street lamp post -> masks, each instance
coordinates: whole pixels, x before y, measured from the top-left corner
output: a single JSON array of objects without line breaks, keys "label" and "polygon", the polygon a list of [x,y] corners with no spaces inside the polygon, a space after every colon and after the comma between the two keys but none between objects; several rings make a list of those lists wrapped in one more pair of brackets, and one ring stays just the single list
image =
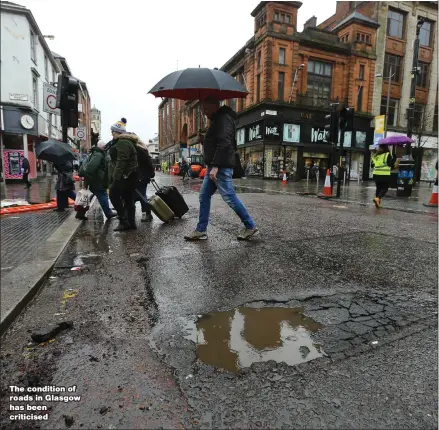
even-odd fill
[{"label": "street lamp post", "polygon": [[393,69],[391,64],[389,67],[389,76],[387,77],[383,77],[383,74],[376,74],[375,77],[380,77],[389,81],[388,84],[387,98],[386,105],[386,116],[385,120],[384,137],[387,137],[388,120],[389,116],[390,98],[390,94],[392,79],[395,74],[392,74]]}]

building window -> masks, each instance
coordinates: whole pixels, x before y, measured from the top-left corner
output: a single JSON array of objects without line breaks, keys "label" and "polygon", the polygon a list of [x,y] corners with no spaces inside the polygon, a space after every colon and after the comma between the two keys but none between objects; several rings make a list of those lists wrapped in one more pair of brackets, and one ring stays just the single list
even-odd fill
[{"label": "building window", "polygon": [[438,131],[438,105],[435,106],[433,121],[433,131]]},{"label": "building window", "polygon": [[278,75],[278,99],[279,101],[283,101],[284,99],[284,89],[285,77],[285,73],[283,72],[279,72]]},{"label": "building window", "polygon": [[31,54],[31,58],[35,63],[37,62],[36,49],[36,38],[35,34],[31,31],[30,32],[30,40]]},{"label": "building window", "polygon": [[413,122],[420,128],[423,121],[424,112],[425,108],[425,105],[421,104],[415,104],[414,109],[414,114],[413,112],[414,118]]},{"label": "building window", "polygon": [[258,51],[257,54],[257,68],[260,69],[261,67],[261,51]]},{"label": "building window", "polygon": [[389,54],[385,54],[384,65],[384,77],[386,78],[390,76],[390,66],[392,66],[392,74],[394,74],[393,78],[391,79],[395,82],[400,82],[401,76],[401,57]]},{"label": "building window", "polygon": [[275,11],[274,16],[274,21],[279,21],[283,23],[289,24],[292,22],[291,19],[291,15],[283,13],[278,13],[280,12]]},{"label": "building window", "polygon": [[363,86],[361,86],[358,88],[357,103],[357,110],[358,112],[362,112],[363,94]]},{"label": "building window", "polygon": [[[399,100],[395,99],[390,99],[389,102],[389,113],[387,121],[387,125],[390,126],[396,126],[397,124],[397,120],[398,104]],[[387,98],[382,96],[381,100],[380,115],[386,115],[387,102]]]},{"label": "building window", "polygon": [[365,67],[364,65],[360,65],[359,74],[359,80],[364,80],[364,75]]},{"label": "building window", "polygon": [[259,18],[257,19],[256,23],[257,29],[258,29],[264,25],[265,25],[266,21],[266,14],[264,14]]},{"label": "building window", "polygon": [[256,102],[259,103],[261,99],[261,76],[259,73],[257,76],[257,80],[256,97]]},{"label": "building window", "polygon": [[45,54],[44,61],[45,73],[45,77],[46,81],[49,81],[49,69],[48,58]]},{"label": "building window", "polygon": [[349,41],[349,33],[345,34],[345,35],[341,37],[341,42],[344,43],[348,43]]},{"label": "building window", "polygon": [[423,46],[430,47],[431,43],[432,25],[433,24],[429,21],[425,21],[422,26],[420,30],[419,41],[421,46]]},{"label": "building window", "polygon": [[387,22],[387,35],[396,38],[403,39],[404,35],[404,31],[405,17],[403,13],[399,12],[389,9],[388,13]]},{"label": "building window", "polygon": [[234,99],[230,99],[230,108],[235,111],[236,111],[237,101],[237,100],[235,97]]},{"label": "building window", "polygon": [[317,99],[321,98],[329,101],[331,96],[332,72],[332,66],[331,64],[313,60],[310,60],[308,64],[308,94],[314,98],[312,99]]},{"label": "building window", "polygon": [[420,69],[419,73],[416,78],[416,85],[423,88],[427,88],[428,78],[429,68],[429,64],[427,63],[419,62],[419,69]]},{"label": "building window", "polygon": [[35,109],[38,109],[38,79],[34,74],[32,77],[32,100]]},{"label": "building window", "polygon": [[285,56],[286,52],[285,48],[280,48],[279,51],[279,64],[281,65],[285,65]]}]

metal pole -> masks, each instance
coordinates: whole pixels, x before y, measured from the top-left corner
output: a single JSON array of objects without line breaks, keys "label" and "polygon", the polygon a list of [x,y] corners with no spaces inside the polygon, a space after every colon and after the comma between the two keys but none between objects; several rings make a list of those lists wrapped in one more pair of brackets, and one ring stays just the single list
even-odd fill
[{"label": "metal pole", "polygon": [[[416,37],[414,42],[413,53],[413,60],[411,74],[411,83],[409,105],[408,113],[407,132],[407,137],[412,137],[413,129],[414,112],[416,96],[416,80],[418,73],[418,65],[419,43],[419,38],[420,30],[425,20],[424,18],[419,18],[416,27]],[[406,147],[406,155],[411,155],[411,144],[409,143]]]},{"label": "metal pole", "polygon": [[388,91],[387,95],[386,112],[385,125],[384,134],[384,138],[388,137],[387,136],[388,121],[389,115],[390,95],[391,86],[392,76],[392,65],[390,65],[389,68],[389,74]]},{"label": "metal pole", "polygon": [[3,107],[0,107],[0,123],[1,128],[0,135],[0,142],[1,160],[2,174],[3,184],[6,185],[5,171],[4,158],[4,153],[3,134],[4,127],[3,112]]},{"label": "metal pole", "polygon": [[344,171],[341,160],[343,156],[344,134],[345,134],[344,130],[341,130],[340,135],[340,155],[339,164],[337,184],[337,188],[336,197],[340,199],[341,191],[341,182],[343,175],[343,171]]},{"label": "metal pole", "polygon": [[61,109],[61,113],[62,131],[62,138],[63,142],[68,143],[68,130],[67,119],[64,111],[62,110]]}]

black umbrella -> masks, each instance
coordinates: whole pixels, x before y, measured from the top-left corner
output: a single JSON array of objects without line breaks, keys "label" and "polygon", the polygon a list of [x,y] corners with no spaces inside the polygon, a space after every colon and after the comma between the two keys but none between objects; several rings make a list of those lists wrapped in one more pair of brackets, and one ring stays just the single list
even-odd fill
[{"label": "black umbrella", "polygon": [[77,155],[73,151],[72,149],[67,143],[52,139],[39,143],[36,147],[36,155],[38,159],[44,160],[53,163],[58,164],[62,164],[68,161],[77,159]]},{"label": "black umbrella", "polygon": [[181,100],[205,100],[208,98],[213,98],[217,100],[222,100],[236,98],[245,98],[248,93],[247,89],[239,82],[230,75],[222,71],[216,69],[200,68],[190,68],[184,70],[171,73],[156,84],[149,92],[157,97],[180,99]]}]

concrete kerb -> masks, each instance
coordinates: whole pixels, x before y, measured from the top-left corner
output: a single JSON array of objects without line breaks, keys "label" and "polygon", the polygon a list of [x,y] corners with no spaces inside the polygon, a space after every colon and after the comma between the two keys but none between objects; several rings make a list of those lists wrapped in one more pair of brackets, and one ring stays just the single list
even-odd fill
[{"label": "concrete kerb", "polygon": [[[74,211],[52,235],[47,240],[40,254],[40,258],[29,263],[24,263],[17,267],[8,274],[7,282],[2,281],[1,290],[1,306],[0,337],[4,334],[13,322],[20,314],[34,297],[38,294],[44,282],[52,271],[59,257],[76,232],[82,224],[75,218],[76,212]],[[97,200],[94,197],[90,205],[90,210]]]}]

